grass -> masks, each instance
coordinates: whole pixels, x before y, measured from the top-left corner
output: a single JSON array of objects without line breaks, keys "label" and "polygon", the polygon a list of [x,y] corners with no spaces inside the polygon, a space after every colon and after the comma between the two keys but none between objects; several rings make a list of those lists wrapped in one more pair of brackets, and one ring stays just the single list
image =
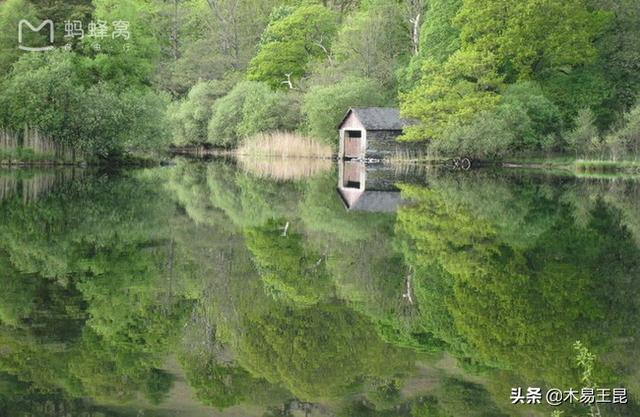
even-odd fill
[{"label": "grass", "polygon": [[520,158],[508,158],[508,160],[502,163],[503,167],[535,168],[549,170],[556,169],[565,170],[581,176],[590,175],[599,175],[618,176],[622,174],[640,174],[640,161],[624,160],[584,159],[576,159],[575,157],[567,155],[553,155],[555,156]]},{"label": "grass", "polygon": [[577,160],[575,163],[575,170],[579,173],[596,173],[600,174],[611,173],[640,173],[640,161],[622,161],[600,160]]},{"label": "grass", "polygon": [[237,149],[236,153],[241,156],[260,157],[299,158],[306,158],[329,159],[333,158],[333,151],[331,146],[318,141],[312,138],[290,132],[273,132],[271,133],[261,133],[246,139],[241,146]]}]

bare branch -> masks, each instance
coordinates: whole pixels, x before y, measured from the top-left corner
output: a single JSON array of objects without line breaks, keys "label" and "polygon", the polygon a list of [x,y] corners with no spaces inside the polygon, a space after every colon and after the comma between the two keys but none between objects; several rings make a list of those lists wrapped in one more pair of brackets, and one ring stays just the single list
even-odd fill
[{"label": "bare branch", "polygon": [[[290,73],[285,73],[287,74],[283,74],[287,77],[287,80],[282,81],[281,84],[287,84],[290,90],[291,89],[295,89],[292,82],[291,77],[292,74]],[[287,221],[286,228],[288,228],[289,224]],[[286,230],[285,228],[285,234],[282,236],[286,236]]]}]

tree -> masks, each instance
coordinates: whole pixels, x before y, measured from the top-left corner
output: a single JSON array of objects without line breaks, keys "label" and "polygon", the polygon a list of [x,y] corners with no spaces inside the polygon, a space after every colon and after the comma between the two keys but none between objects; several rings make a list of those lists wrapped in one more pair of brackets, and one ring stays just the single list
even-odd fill
[{"label": "tree", "polygon": [[245,81],[238,84],[225,96],[215,101],[212,108],[212,114],[208,127],[208,143],[218,146],[231,147],[237,145],[242,138],[261,132],[280,130],[292,130],[297,126],[299,113],[293,97],[282,92],[273,91],[267,84],[254,81]]},{"label": "tree", "polygon": [[596,55],[596,49],[593,43],[594,39],[602,30],[608,18],[607,14],[590,11],[585,0],[554,0],[550,1],[540,0],[514,1],[490,0],[466,0],[454,20],[460,26],[462,47],[475,49],[485,53],[493,53],[500,64],[506,66],[505,74],[509,78],[529,78],[548,68],[572,67],[592,61]]},{"label": "tree", "polygon": [[[397,229],[408,261],[415,269],[417,299],[423,314],[430,318],[424,326],[450,345],[449,350],[482,364],[511,370],[529,379],[541,379],[553,384],[571,385],[577,380],[573,366],[573,342],[581,339],[599,351],[611,351],[611,333],[636,334],[638,327],[630,324],[623,313],[613,313],[610,309],[635,310],[635,300],[622,295],[639,290],[623,283],[640,259],[637,245],[629,241],[631,234],[621,222],[620,213],[601,201],[594,203],[583,222],[577,222],[572,206],[556,203],[553,196],[542,197],[530,194],[519,184],[516,195],[505,194],[500,204],[482,207],[502,194],[495,186],[487,188],[444,181],[441,187],[432,185],[429,190],[409,186],[403,187],[403,195],[415,203],[399,211]],[[505,221],[538,225],[526,231],[528,239],[510,236]],[[610,260],[615,258],[626,260],[611,271]],[[508,203],[522,198],[528,199],[522,208],[514,209],[520,202]],[[610,332],[605,338],[599,330],[606,325]],[[534,213],[546,212],[538,222]],[[553,363],[557,366],[539,366],[543,363]],[[511,211],[525,209],[517,216]],[[601,265],[608,265],[606,272]]]},{"label": "tree", "polygon": [[[506,85],[519,81],[535,79],[559,71],[568,73],[582,65],[592,63],[597,55],[594,40],[602,31],[609,17],[606,13],[590,11],[584,0],[563,1],[559,0],[548,1],[530,0],[526,1],[470,0],[463,3],[453,19],[454,26],[446,37],[444,42],[433,44],[437,48],[445,46],[443,51],[426,60],[422,67],[422,79],[412,90],[400,96],[403,115],[418,119],[421,123],[408,129],[403,138],[407,140],[441,140],[448,129],[470,123],[478,113],[492,110],[497,105]],[[443,15],[436,14],[434,18],[444,18],[445,29],[453,9],[448,8]],[[458,46],[452,41],[456,25],[459,29],[459,49],[452,52]],[[562,97],[560,92],[551,97]],[[445,58],[445,63],[437,61]]]},{"label": "tree", "polygon": [[[0,4],[0,27],[5,28],[0,34],[0,73],[4,76],[9,73],[14,62],[18,60],[23,52],[17,48],[17,44],[18,40],[16,36],[20,20],[25,19],[31,22],[35,22],[36,10],[30,3],[25,0],[8,0]],[[42,37],[35,34],[29,30],[25,30],[23,34],[24,38],[23,41],[25,45],[44,45]]]},{"label": "tree", "polygon": [[303,112],[307,121],[307,128],[312,135],[332,144],[338,143],[337,125],[350,107],[382,106],[388,103],[388,99],[382,94],[380,86],[374,81],[362,78],[348,78],[335,85],[312,87],[304,96]]},{"label": "tree", "polygon": [[579,112],[575,122],[576,127],[567,134],[565,138],[566,141],[570,150],[573,150],[576,154],[590,155],[594,147],[599,141],[599,133],[597,128],[595,125],[595,116],[590,109],[584,109]]},{"label": "tree", "polygon": [[443,62],[458,49],[460,44],[459,37],[459,28],[452,22],[462,5],[462,0],[435,0],[428,3],[428,10],[420,31],[420,39],[419,58],[424,59],[431,59],[439,62]]},{"label": "tree", "polygon": [[331,295],[331,287],[323,255],[304,249],[302,235],[290,229],[289,225],[283,218],[280,222],[272,221],[262,227],[247,229],[245,233],[248,248],[252,253],[266,291],[277,300],[284,300],[299,305],[306,306],[315,304]]},{"label": "tree", "polygon": [[598,50],[598,59],[590,70],[594,75],[606,80],[606,95],[599,94],[600,102],[596,102],[597,107],[592,106],[597,117],[597,124],[600,129],[604,129],[616,123],[622,113],[629,110],[636,102],[640,88],[640,78],[638,68],[638,49],[634,46],[640,42],[640,28],[635,24],[640,18],[640,4],[632,0],[613,1],[609,0],[590,0],[589,4],[596,9],[612,15],[604,32],[596,41],[595,45]]},{"label": "tree", "polygon": [[198,83],[191,88],[187,97],[180,101],[172,103],[172,109],[168,111],[169,122],[173,133],[172,142],[179,145],[198,144],[206,143],[208,138],[208,126],[209,122],[212,117],[212,108],[215,101],[221,98],[231,90],[233,80],[222,80],[218,81],[203,81]]},{"label": "tree", "polygon": [[339,65],[335,70],[342,73],[377,80],[387,91],[394,92],[396,83],[395,76],[396,70],[406,61],[411,52],[411,41],[405,26],[402,6],[400,4],[381,1],[366,2],[355,14],[349,16],[343,24],[337,38],[333,49]]},{"label": "tree", "polygon": [[411,363],[411,356],[408,352],[389,346],[382,342],[366,318],[343,305],[322,303],[308,308],[299,309],[274,305],[268,313],[247,323],[243,334],[236,334],[238,362],[256,377],[262,377],[274,384],[282,384],[296,396],[303,400],[341,397],[354,391],[366,377],[387,377],[399,372]]},{"label": "tree", "polygon": [[161,146],[166,138],[166,132],[162,124],[166,103],[163,98],[147,89],[122,91],[110,83],[85,84],[78,68],[79,57],[67,52],[54,51],[40,55],[27,55],[15,64],[16,72],[3,83],[3,93],[0,97],[0,125],[9,130],[19,132],[27,126],[45,133],[60,145],[68,146],[91,157],[106,158],[115,158],[132,149],[152,149]]},{"label": "tree", "polygon": [[441,138],[446,130],[454,126],[467,123],[480,111],[493,109],[499,103],[499,92],[503,85],[503,79],[498,73],[496,58],[492,53],[467,50],[458,50],[443,64],[428,60],[423,64],[421,81],[411,92],[401,95],[401,111],[404,116],[419,119],[421,124],[407,127],[401,140],[414,141],[437,140]]},{"label": "tree", "polygon": [[637,158],[640,151],[640,105],[637,105],[628,112],[624,114],[623,123],[622,127],[607,136],[606,141],[614,159],[622,157],[634,156]]},{"label": "tree", "polygon": [[332,11],[320,5],[310,5],[299,7],[289,14],[270,23],[263,34],[257,55],[251,61],[248,71],[248,80],[264,81],[274,88],[282,88],[283,86],[294,87],[307,72],[309,63],[316,59],[320,59],[326,57],[337,28],[336,17]]},{"label": "tree", "polygon": [[89,83],[108,82],[119,91],[142,86],[148,86],[151,82],[155,66],[160,58],[160,43],[149,22],[157,11],[155,2],[141,2],[134,0],[117,1],[113,0],[96,0],[93,19],[111,22],[120,20],[128,22],[128,30],[130,35],[128,39],[110,36],[99,40],[100,49],[96,52],[94,46],[95,40],[87,35],[83,40],[82,51],[86,58],[77,63],[81,74]]}]

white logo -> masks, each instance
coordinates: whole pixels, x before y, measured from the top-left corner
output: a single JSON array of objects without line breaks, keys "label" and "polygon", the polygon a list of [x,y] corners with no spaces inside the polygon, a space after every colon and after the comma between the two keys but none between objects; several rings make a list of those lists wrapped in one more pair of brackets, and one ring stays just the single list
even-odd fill
[{"label": "white logo", "polygon": [[46,26],[49,25],[49,43],[53,44],[54,40],[54,23],[50,20],[44,20],[38,27],[34,27],[29,21],[23,19],[19,23],[18,31],[18,35],[19,49],[27,51],[46,51],[53,50],[55,47],[52,45],[41,47],[31,47],[22,45],[23,41],[23,27],[26,25],[30,30],[34,32],[38,32]]}]

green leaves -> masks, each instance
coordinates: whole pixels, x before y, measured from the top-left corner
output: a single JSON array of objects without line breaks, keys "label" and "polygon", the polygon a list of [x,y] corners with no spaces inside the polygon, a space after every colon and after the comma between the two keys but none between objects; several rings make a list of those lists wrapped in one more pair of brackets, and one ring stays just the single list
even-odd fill
[{"label": "green leaves", "polygon": [[400,140],[422,141],[441,138],[447,129],[457,125],[468,123],[478,112],[493,109],[499,102],[498,92],[502,85],[502,79],[498,74],[495,56],[489,53],[480,53],[468,50],[459,50],[453,54],[445,64],[439,64],[433,61],[425,61],[422,71],[422,79],[412,91],[401,96],[401,112],[406,117],[419,119],[422,123],[407,128]]},{"label": "green leaves", "polygon": [[229,147],[236,146],[242,138],[258,133],[280,130],[293,130],[298,126],[299,110],[294,96],[278,91],[273,91],[267,84],[253,81],[245,81],[238,84],[225,96],[215,101],[211,110],[211,116],[208,126],[208,143],[218,146]]},{"label": "green leaves", "polygon": [[[563,115],[573,112],[574,101],[586,96],[590,106],[601,96],[599,88],[571,89],[566,82],[556,85],[549,81],[594,62],[597,56],[596,39],[604,30],[611,17],[609,13],[590,10],[584,0],[529,0],[525,1],[481,0],[465,0],[453,19],[454,5],[446,9],[437,3],[433,17],[426,16],[425,28],[439,27],[442,32],[438,35],[450,34],[427,45],[420,55],[426,58],[422,67],[422,78],[409,92],[401,95],[401,108],[404,116],[418,119],[421,124],[407,128],[403,139],[413,141],[434,140],[434,148],[449,154],[457,150],[481,157],[489,157],[523,151],[532,152],[553,148],[558,142],[552,137],[562,130],[562,123],[554,106],[539,92],[538,104],[533,104],[535,111],[514,104],[513,99],[506,97],[504,103],[500,104],[508,86],[528,80],[544,80],[544,92],[562,108]],[[536,127],[521,128],[512,135],[509,131],[511,127],[520,124],[523,116],[530,119]],[[455,31],[459,30],[458,42],[454,42]],[[490,135],[500,138],[492,142]],[[543,104],[549,106],[548,112],[543,109]],[[534,120],[541,116],[545,121]]]},{"label": "green leaves", "polygon": [[320,5],[300,6],[291,13],[272,22],[267,28],[257,54],[251,61],[247,74],[248,80],[264,81],[274,88],[286,88],[286,82],[291,81],[295,86],[308,71],[308,64],[315,59],[324,58],[331,45],[337,26],[336,16],[328,9]]},{"label": "green leaves", "polygon": [[593,40],[603,29],[608,18],[607,14],[588,11],[585,0],[530,0],[524,1],[482,0],[466,0],[454,21],[461,27],[462,48],[470,48],[494,53],[501,64],[508,65],[512,68],[507,75],[526,79],[536,75],[544,68],[556,68],[566,65],[573,66],[589,62],[597,55]]},{"label": "green leaves", "polygon": [[311,134],[333,144],[337,144],[338,139],[337,126],[350,107],[383,106],[389,101],[381,92],[381,88],[375,81],[363,78],[350,77],[335,85],[317,86],[311,88],[304,98],[303,111],[306,117],[309,130]]}]

